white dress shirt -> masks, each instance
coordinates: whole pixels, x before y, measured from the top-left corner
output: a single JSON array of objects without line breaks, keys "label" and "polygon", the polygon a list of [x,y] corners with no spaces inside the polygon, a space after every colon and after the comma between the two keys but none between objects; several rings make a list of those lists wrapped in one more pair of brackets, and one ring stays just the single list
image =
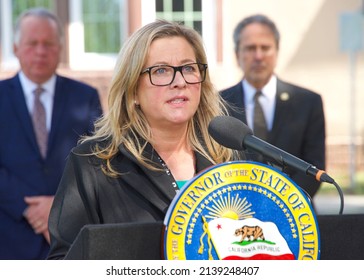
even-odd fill
[{"label": "white dress shirt", "polygon": [[[268,129],[268,131],[272,129],[274,117],[275,109],[275,105],[276,101],[275,100],[277,88],[277,77],[273,75],[269,81],[261,90],[262,94],[259,98],[259,101],[262,107],[265,117]],[[243,78],[242,83],[244,94],[245,110],[247,121],[248,126],[253,130],[253,126],[254,102],[254,97],[257,90],[244,79]]]},{"label": "white dress shirt", "polygon": [[[49,133],[51,126],[52,113],[55,90],[56,78],[54,74],[49,80],[44,83],[40,85],[44,90],[40,97],[40,99],[45,109],[46,115],[46,126]],[[29,113],[32,114],[33,110],[34,100],[34,95],[33,91],[39,86],[27,78],[21,70],[19,76],[22,87],[25,97],[26,104],[28,108]]]}]

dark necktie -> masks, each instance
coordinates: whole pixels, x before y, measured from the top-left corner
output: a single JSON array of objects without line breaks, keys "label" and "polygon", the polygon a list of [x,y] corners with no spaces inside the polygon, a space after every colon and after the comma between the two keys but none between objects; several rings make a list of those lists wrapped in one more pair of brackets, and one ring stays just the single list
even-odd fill
[{"label": "dark necktie", "polygon": [[259,91],[257,91],[254,97],[254,124],[253,128],[255,136],[263,140],[267,140],[267,126],[265,117],[260,103],[258,99],[259,97],[262,93]]},{"label": "dark necktie", "polygon": [[46,116],[45,109],[41,101],[40,100],[40,95],[44,92],[44,88],[38,87],[33,91],[34,95],[34,104],[32,117],[33,125],[36,137],[41,154],[43,158],[45,158],[47,149],[48,134],[46,126]]}]

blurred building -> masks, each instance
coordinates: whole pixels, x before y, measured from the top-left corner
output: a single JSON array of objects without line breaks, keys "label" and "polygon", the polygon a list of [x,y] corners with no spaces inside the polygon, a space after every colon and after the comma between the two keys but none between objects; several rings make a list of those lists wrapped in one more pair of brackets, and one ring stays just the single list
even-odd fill
[{"label": "blurred building", "polygon": [[355,55],[341,49],[342,41],[340,19],[344,13],[361,13],[363,9],[363,0],[310,0],[302,1],[280,0],[257,0],[253,1],[231,0],[28,0],[0,0],[0,79],[14,74],[19,67],[12,51],[12,32],[15,19],[25,9],[32,6],[44,6],[54,11],[62,20],[66,37],[61,66],[58,72],[88,82],[100,90],[104,108],[107,109],[106,100],[107,92],[113,68],[118,51],[127,37],[139,27],[157,18],[163,18],[180,22],[193,27],[202,34],[208,55],[210,72],[217,89],[223,89],[239,81],[242,75],[236,64],[232,36],[233,28],[243,17],[255,13],[264,13],[275,21],[281,33],[281,42],[277,74],[283,79],[310,88],[323,96],[327,127],[328,171],[347,170],[350,163],[350,152],[355,146],[355,168],[364,170],[364,113],[360,106],[364,101],[364,70],[363,51],[359,50]]}]

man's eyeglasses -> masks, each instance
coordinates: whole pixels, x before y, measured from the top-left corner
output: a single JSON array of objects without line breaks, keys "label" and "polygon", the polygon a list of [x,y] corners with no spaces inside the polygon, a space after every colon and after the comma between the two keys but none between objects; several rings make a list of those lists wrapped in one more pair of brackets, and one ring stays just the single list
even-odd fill
[{"label": "man's eyeglasses", "polygon": [[147,73],[148,72],[151,84],[158,86],[166,86],[172,84],[175,77],[177,71],[179,71],[187,84],[196,84],[201,83],[205,80],[206,74],[207,64],[197,63],[191,63],[175,67],[168,65],[157,65],[149,67],[143,70],[141,74]]}]

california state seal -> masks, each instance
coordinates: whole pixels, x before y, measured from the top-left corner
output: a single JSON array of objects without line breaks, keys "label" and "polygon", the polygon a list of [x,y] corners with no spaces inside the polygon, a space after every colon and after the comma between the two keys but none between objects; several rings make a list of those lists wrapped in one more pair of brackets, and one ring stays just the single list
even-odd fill
[{"label": "california state seal", "polygon": [[170,205],[164,221],[164,258],[171,260],[242,260],[251,259],[255,260],[270,259],[299,260],[314,260],[320,258],[320,240],[316,217],[309,199],[295,183],[286,175],[272,167],[264,164],[246,161],[236,161],[216,165],[202,172],[185,184]]}]

